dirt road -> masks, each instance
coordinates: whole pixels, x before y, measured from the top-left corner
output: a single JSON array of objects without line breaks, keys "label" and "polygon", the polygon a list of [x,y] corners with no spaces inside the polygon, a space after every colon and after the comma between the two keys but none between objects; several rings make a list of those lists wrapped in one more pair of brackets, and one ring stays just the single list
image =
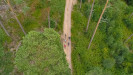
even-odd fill
[{"label": "dirt road", "polygon": [[64,17],[64,21],[63,32],[63,36],[64,42],[63,40],[64,49],[64,53],[65,51],[67,61],[69,65],[69,67],[72,71],[71,57],[71,14],[73,6],[73,3],[74,5],[76,1],[72,0],[66,0],[65,12]]}]

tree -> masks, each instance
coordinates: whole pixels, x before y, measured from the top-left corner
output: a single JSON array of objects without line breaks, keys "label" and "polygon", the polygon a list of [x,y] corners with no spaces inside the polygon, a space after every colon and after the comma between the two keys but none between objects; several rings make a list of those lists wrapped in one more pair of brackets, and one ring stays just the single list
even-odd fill
[{"label": "tree", "polygon": [[96,32],[101,20],[103,15],[105,11],[109,0],[107,0],[107,1],[103,10],[101,15],[99,19],[96,27],[92,36],[91,40],[89,44],[88,49],[90,48],[91,44]]},{"label": "tree", "polygon": [[95,68],[86,73],[85,75],[112,75],[112,73],[111,72],[107,70],[103,70],[103,69],[99,67],[95,67]]},{"label": "tree", "polygon": [[50,22],[50,6],[48,9],[48,21],[49,29],[51,27]]},{"label": "tree", "polygon": [[50,23],[51,25],[50,20],[51,22],[50,17],[50,2],[52,1],[48,0],[47,0],[47,4],[48,8],[47,13],[48,11],[48,25],[50,29],[51,26]]},{"label": "tree", "polygon": [[124,0],[126,1],[128,5],[132,5],[133,7],[133,1],[131,0]]},{"label": "tree", "polygon": [[82,3],[83,3],[87,0],[78,0],[80,3],[80,9],[82,7]]},{"label": "tree", "polygon": [[90,13],[88,20],[88,23],[86,29],[86,33],[88,30],[89,25],[91,18],[92,14],[95,1],[96,0],[93,0],[93,2]]},{"label": "tree", "polygon": [[22,0],[13,0],[17,3],[15,4],[20,4],[24,1]]},{"label": "tree", "polygon": [[1,34],[0,39],[0,57],[2,57],[4,53],[3,46],[2,46],[5,40],[4,37],[5,39],[5,35],[1,29],[0,30],[0,36]]},{"label": "tree", "polygon": [[7,35],[8,36],[10,36],[8,32],[5,28],[0,19],[0,24],[3,29]]},{"label": "tree", "polygon": [[108,59],[103,60],[103,65],[106,69],[110,69],[114,66],[115,62],[115,60],[110,58],[106,58]]},{"label": "tree", "polygon": [[102,70],[103,72],[102,68],[97,67],[95,68],[94,69],[89,71],[89,72],[86,73],[86,75],[103,75],[103,74]]},{"label": "tree", "polygon": [[8,2],[5,1],[9,7],[11,11],[12,13],[13,11],[13,14],[20,27],[25,35],[26,35],[26,33],[22,25],[16,15],[9,1],[9,0],[6,1]]},{"label": "tree", "polygon": [[6,40],[7,37],[5,33],[4,35],[4,33],[0,28],[0,75],[7,75],[11,74],[11,71],[12,73],[14,66],[13,68],[14,64],[13,66],[13,60],[12,56],[13,56],[12,52],[6,50],[6,46],[5,48],[4,45],[3,45],[7,39]]},{"label": "tree", "polygon": [[133,40],[129,42],[129,46],[130,50],[133,50]]},{"label": "tree", "polygon": [[70,69],[68,68],[68,64],[66,62],[65,58],[65,54],[64,54],[62,45],[60,41],[60,37],[59,34],[52,29],[45,29],[43,33],[38,32],[34,31],[29,32],[29,34],[24,37],[22,43],[22,44],[19,48],[16,54],[15,62],[18,69],[22,72],[24,72],[25,75],[59,75],[61,74],[66,75],[70,75]]},{"label": "tree", "polygon": [[88,0],[89,4],[91,1],[92,0]]},{"label": "tree", "polygon": [[80,9],[82,6],[82,0],[80,0]]},{"label": "tree", "polygon": [[127,42],[130,38],[131,40],[131,38],[133,35],[132,33],[126,40],[125,42]]}]

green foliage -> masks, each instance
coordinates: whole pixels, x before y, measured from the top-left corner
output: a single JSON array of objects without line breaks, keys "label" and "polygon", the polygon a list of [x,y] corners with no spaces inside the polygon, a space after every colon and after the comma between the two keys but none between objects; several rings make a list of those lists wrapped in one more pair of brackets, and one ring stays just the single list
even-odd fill
[{"label": "green foliage", "polygon": [[132,5],[133,7],[133,1],[131,0],[124,0],[126,1],[128,5]]},{"label": "green foliage", "polygon": [[85,74],[88,75],[104,75],[102,73],[102,69],[98,68],[94,68],[96,69],[91,70],[87,73]]},{"label": "green foliage", "polygon": [[133,41],[131,41],[130,40],[129,45],[130,50],[133,50]]},{"label": "green foliage", "polygon": [[[89,16],[88,12],[89,13],[90,13],[91,5],[92,4],[84,3],[82,6],[82,8],[80,10],[87,19]],[[76,8],[79,9],[79,8],[80,7]]]},{"label": "green foliage", "polygon": [[110,71],[106,70],[102,70],[104,69],[97,67],[93,69],[86,73],[85,75],[113,75]]},{"label": "green foliage", "polygon": [[[37,30],[39,31],[43,28],[49,27],[47,25],[47,10],[50,5],[50,12],[51,26],[53,29],[54,27],[56,31],[62,31],[63,25],[64,12],[65,6],[65,0],[51,0],[50,4],[46,3],[47,0],[29,0],[31,1],[27,0],[15,0],[11,1],[12,8],[13,7],[17,7],[17,9],[14,8],[15,12],[16,13],[18,18],[22,24],[26,32],[29,32],[33,30]],[[12,28],[11,31],[12,36],[13,36],[17,37],[15,36],[22,38],[20,37],[24,36],[22,32],[21,30],[20,32],[20,28],[17,23],[15,19],[13,18],[11,18],[12,19],[7,20],[5,24],[6,28]],[[53,66],[52,64],[49,68],[53,68],[52,71],[50,72],[54,74],[54,72],[55,72],[60,72],[56,70],[58,70],[62,71],[63,73],[64,71],[64,73],[69,70],[65,66],[66,64],[67,63],[63,64],[65,62],[66,62],[64,57],[62,61],[62,58],[60,58],[60,65],[58,65],[57,64],[54,68],[53,67],[50,67]],[[3,43],[2,45],[0,44],[0,56],[1,58],[2,56],[2,58],[2,62],[6,62],[8,58],[7,59],[3,58],[6,56],[4,56],[6,54],[4,52],[5,48],[3,47]],[[10,57],[9,60],[12,59],[11,62],[12,63],[13,61],[12,52],[9,51],[9,55],[7,54],[8,57]],[[1,35],[4,35],[0,33],[0,38],[2,38],[2,42],[5,37],[3,39]],[[8,73],[3,75],[8,75],[9,72],[7,72]],[[63,72],[62,69],[63,70],[64,69],[62,68],[66,68]],[[68,75],[71,73],[69,71],[68,74],[66,73]],[[7,53],[9,49],[6,49]],[[54,46],[53,49],[55,49]],[[12,69],[14,67],[13,65]],[[8,69],[8,68],[9,67],[5,68]],[[6,72],[6,71],[5,69],[5,74]],[[56,71],[52,72],[54,70]],[[7,17],[10,18],[9,16]],[[59,67],[59,66],[60,66],[60,70]],[[64,66],[64,67],[63,67],[61,66]],[[58,69],[56,69],[57,67]],[[56,25],[58,26],[55,26]],[[1,43],[1,40],[0,42]],[[58,53],[57,54],[58,56]],[[47,68],[46,69],[47,71]]]},{"label": "green foliage", "polygon": [[70,74],[70,70],[68,68],[68,64],[67,64],[65,59],[65,55],[63,51],[63,48],[60,41],[60,37],[59,34],[52,29],[45,29],[43,33],[33,31],[31,32],[23,38],[22,44],[16,54],[15,62],[17,66],[20,71],[24,72],[25,75],[41,75],[39,74],[46,75],[56,75],[56,74],[60,75],[65,74],[63,75],[68,75]]},{"label": "green foliage", "polygon": [[127,27],[133,31],[133,18],[131,17],[130,19],[129,17],[126,19],[124,19],[124,23],[125,23]]},{"label": "green foliage", "polygon": [[13,66],[13,61],[12,52],[8,51],[6,51],[6,49],[3,44],[5,41],[7,37],[4,32],[0,29],[0,75],[9,75],[13,70],[14,64]]},{"label": "green foliage", "polygon": [[125,14],[125,19],[124,17],[123,21],[129,30],[130,29],[133,33],[133,27],[132,23],[133,25],[132,19],[133,21],[133,9],[132,11],[133,7],[129,6],[130,7],[127,7]]},{"label": "green foliage", "polygon": [[23,3],[23,0],[13,0],[17,3],[15,4],[19,4]]},{"label": "green foliage", "polygon": [[[96,0],[92,17],[91,19],[89,28],[87,32],[85,32],[86,26],[87,26],[87,22],[91,6],[86,2],[82,4],[82,8],[80,10],[79,7],[79,2],[78,4],[74,6],[74,9],[72,15],[72,46],[73,44],[72,60],[74,72],[74,75],[83,75],[88,72],[88,75],[94,75],[92,74],[99,75],[109,75],[109,74],[116,75],[127,75],[133,72],[132,71],[131,66],[132,68],[132,61],[129,61],[132,56],[131,54],[130,56],[130,51],[129,49],[132,49],[132,45],[130,42],[128,46],[126,46],[124,42],[128,37],[126,36],[132,33],[132,17],[129,18],[129,17],[132,13],[133,8],[130,6],[126,5],[126,3],[120,0],[110,0],[108,6],[108,8],[106,9],[101,21],[98,29],[95,36],[91,46],[89,50],[87,48],[93,33],[95,27],[102,11],[105,4],[106,0],[101,0],[103,1]],[[101,70],[94,70],[94,67],[104,68],[105,70],[103,71],[109,71],[108,74],[107,74],[103,74]],[[131,38],[130,41],[132,40]]]},{"label": "green foliage", "polygon": [[5,33],[3,32],[1,28],[0,29],[0,44],[3,44],[6,39],[5,37],[6,37]]},{"label": "green foliage", "polygon": [[[40,26],[35,20],[35,19],[26,18],[23,22],[24,23],[22,23],[27,32],[28,32],[34,29],[34,28],[38,28],[36,27]],[[38,25],[37,26],[37,24],[38,24]]]},{"label": "green foliage", "polygon": [[[89,0],[82,0],[82,4],[83,3],[87,2]],[[78,0],[79,4],[81,1],[81,0]]]},{"label": "green foliage", "polygon": [[103,62],[103,66],[108,69],[110,69],[114,66],[115,62],[115,60],[110,58],[106,58],[108,59],[104,59]]},{"label": "green foliage", "polygon": [[[9,51],[10,52],[4,52],[2,57],[0,57],[0,70],[1,70],[0,74],[3,75],[7,75],[11,74],[14,68],[13,59],[13,53]],[[4,51],[4,48],[3,49]]]},{"label": "green foliage", "polygon": [[4,55],[3,44],[5,35],[1,29],[0,30],[0,36],[1,34],[0,39],[0,58]]},{"label": "green foliage", "polygon": [[31,7],[25,6],[22,8],[22,11],[25,15],[26,13],[30,8]]},{"label": "green foliage", "polygon": [[[62,31],[63,25],[64,16],[65,4],[65,0],[51,0],[51,1],[47,3],[48,0],[29,0],[31,1],[23,0],[24,1],[19,0],[16,0],[12,1],[11,5],[13,6],[12,2],[13,3],[14,3],[17,8],[18,9],[14,12],[16,13],[18,18],[22,24],[24,29],[25,29],[26,32],[28,32],[32,30],[40,30],[45,27],[48,27],[47,21],[49,20],[47,20],[48,16],[48,9],[50,6],[50,12],[51,26],[53,29],[54,27],[56,31]],[[24,36],[22,32],[21,30],[20,32],[20,26],[19,28],[18,24],[15,19],[11,18],[10,20],[9,18],[8,24],[5,23],[6,26],[11,25],[9,26],[13,27],[13,31],[14,31],[13,35],[20,35],[18,36],[22,37]],[[19,4],[15,4],[17,1],[21,3]],[[32,23],[26,23],[26,21],[30,22],[29,21]]]}]

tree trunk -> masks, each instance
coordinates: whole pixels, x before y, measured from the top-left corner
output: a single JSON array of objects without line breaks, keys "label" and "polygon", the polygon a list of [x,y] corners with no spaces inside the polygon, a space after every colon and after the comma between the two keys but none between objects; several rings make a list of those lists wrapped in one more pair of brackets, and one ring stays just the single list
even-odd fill
[{"label": "tree trunk", "polygon": [[9,0],[7,0],[7,3],[10,9],[13,13],[15,18],[19,25],[25,35],[26,35],[26,32],[24,30],[22,25],[18,19],[15,13],[14,14],[14,10],[13,10],[11,5],[10,4]]},{"label": "tree trunk", "polygon": [[16,53],[21,45],[21,41],[20,41],[16,49]]},{"label": "tree trunk", "polygon": [[82,6],[82,0],[80,0],[80,9]]},{"label": "tree trunk", "polygon": [[50,29],[50,7],[48,10],[48,25]]},{"label": "tree trunk", "polygon": [[5,28],[1,21],[0,20],[0,24],[3,29],[8,36],[10,37],[9,33],[8,32]]},{"label": "tree trunk", "polygon": [[89,4],[91,1],[92,0],[88,0]]},{"label": "tree trunk", "polygon": [[107,1],[103,10],[99,19],[96,27],[94,31],[93,35],[89,44],[88,49],[90,48],[91,44],[96,32],[100,22],[103,15],[106,9],[108,2],[108,0]]},{"label": "tree trunk", "polygon": [[91,18],[94,6],[95,0],[93,0],[93,2],[90,13],[87,26],[86,31],[87,33],[89,25]]},{"label": "tree trunk", "polygon": [[133,35],[132,33],[125,42],[127,42],[130,38],[131,40],[131,38]]},{"label": "tree trunk", "polygon": [[130,19],[133,15],[133,12],[130,16]]},{"label": "tree trunk", "polygon": [[57,23],[55,20],[55,29],[56,29],[58,24]]}]

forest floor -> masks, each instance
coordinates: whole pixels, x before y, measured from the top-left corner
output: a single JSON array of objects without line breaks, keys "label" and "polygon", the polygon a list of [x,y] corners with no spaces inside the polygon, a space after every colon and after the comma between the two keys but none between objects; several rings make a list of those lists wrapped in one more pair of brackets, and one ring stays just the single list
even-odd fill
[{"label": "forest floor", "polygon": [[64,47],[64,51],[66,55],[66,58],[69,65],[69,67],[72,71],[71,57],[71,14],[73,6],[76,2],[76,0],[75,1],[73,0],[66,0],[65,12],[64,16],[64,20],[63,33],[63,39],[64,39],[63,43]]}]

